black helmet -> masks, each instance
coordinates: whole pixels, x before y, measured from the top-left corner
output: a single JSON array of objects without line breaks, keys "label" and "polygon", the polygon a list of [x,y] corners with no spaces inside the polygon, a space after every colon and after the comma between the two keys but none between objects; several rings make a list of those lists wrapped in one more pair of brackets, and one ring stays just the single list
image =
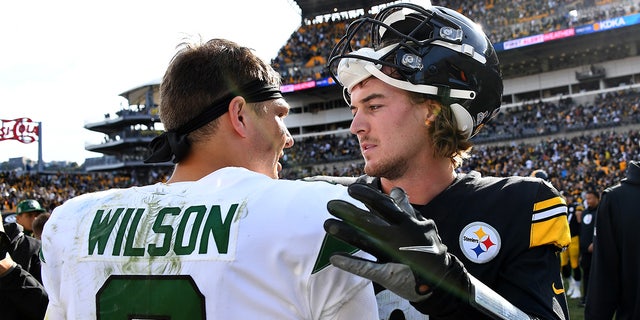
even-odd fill
[{"label": "black helmet", "polygon": [[[451,106],[460,130],[470,137],[476,134],[480,128],[499,112],[503,89],[502,77],[496,52],[487,37],[477,24],[456,11],[444,7],[434,6],[425,8],[411,3],[402,3],[389,6],[382,10],[373,18],[360,18],[349,25],[345,35],[334,48],[329,59],[328,66],[334,79],[345,88],[345,97],[348,101],[352,87],[372,75],[388,84],[405,90],[427,94],[446,105]],[[371,28],[371,47],[353,50],[352,45],[356,37],[360,37],[366,28]],[[400,77],[391,77],[380,71],[383,65],[393,68]]]}]

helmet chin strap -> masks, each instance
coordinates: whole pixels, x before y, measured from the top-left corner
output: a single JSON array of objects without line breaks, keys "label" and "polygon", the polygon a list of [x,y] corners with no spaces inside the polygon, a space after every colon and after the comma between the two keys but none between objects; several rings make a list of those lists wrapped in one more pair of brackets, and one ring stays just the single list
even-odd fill
[{"label": "helmet chin strap", "polygon": [[[392,86],[408,91],[421,93],[438,96],[439,88],[435,86],[418,84],[418,85],[392,78],[381,71],[371,63],[364,66],[365,70],[375,77]],[[457,122],[458,130],[462,131],[466,138],[470,138],[473,132],[474,122],[472,117],[468,111],[461,105],[457,103],[450,104],[450,106]],[[475,92],[470,90],[450,89],[449,97],[452,98],[471,100],[476,96]]]}]

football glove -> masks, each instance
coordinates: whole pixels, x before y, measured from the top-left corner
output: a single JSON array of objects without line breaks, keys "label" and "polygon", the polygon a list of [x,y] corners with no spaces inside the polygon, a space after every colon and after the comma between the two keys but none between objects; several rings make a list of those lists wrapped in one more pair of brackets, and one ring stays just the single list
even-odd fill
[{"label": "football glove", "polygon": [[409,301],[420,312],[432,315],[452,315],[460,311],[461,304],[468,304],[493,318],[514,320],[519,319],[530,320],[530,316],[520,310],[467,272],[462,263],[453,255],[447,252],[447,247],[442,243],[434,221],[423,217],[417,213],[411,205],[405,192],[399,188],[393,188],[388,196],[367,184],[355,183],[348,187],[349,195],[362,202],[370,211],[363,210],[346,201],[338,200],[331,200],[327,206],[330,213],[341,220],[329,219],[325,221],[324,228],[330,234],[376,257],[377,261],[367,260],[343,253],[333,255],[330,259],[332,265],[375,282]]},{"label": "football glove", "polygon": [[405,192],[399,188],[393,188],[388,196],[376,189],[364,184],[353,184],[348,187],[349,195],[362,202],[370,211],[363,210],[348,202],[340,200],[333,200],[328,203],[328,209],[331,214],[341,220],[329,219],[324,223],[325,230],[330,234],[376,257],[377,261],[364,260],[345,254],[334,255],[330,261],[337,267],[369,279],[376,282],[404,298],[414,302],[424,300],[438,287],[461,298],[468,294],[469,280],[463,265],[457,258],[447,252],[447,248],[441,241],[434,221],[418,215],[411,205]]}]

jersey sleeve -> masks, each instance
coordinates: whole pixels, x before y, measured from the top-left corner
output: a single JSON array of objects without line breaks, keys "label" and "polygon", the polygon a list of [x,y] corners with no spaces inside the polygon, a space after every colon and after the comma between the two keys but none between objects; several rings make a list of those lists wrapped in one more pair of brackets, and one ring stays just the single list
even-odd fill
[{"label": "jersey sleeve", "polygon": [[538,190],[533,207],[530,242],[530,248],[539,246],[552,245],[560,249],[567,247],[571,243],[571,238],[567,216],[567,208],[566,201],[554,187],[546,182],[542,182]]},{"label": "jersey sleeve", "polygon": [[368,280],[349,273],[332,266],[328,266],[314,275],[310,284],[310,288],[312,303],[317,300],[316,297],[324,297],[339,293],[340,299],[339,300],[323,298],[321,299],[332,303],[327,303],[321,308],[313,308],[311,309],[322,310],[322,314],[317,319],[341,319],[345,320],[350,319],[378,319],[377,304],[372,283]]},{"label": "jersey sleeve", "polygon": [[56,243],[54,240],[57,227],[57,217],[56,212],[59,212],[61,207],[57,207],[52,213],[51,217],[45,225],[42,235],[42,245],[40,254],[42,271],[42,281],[49,297],[49,303],[46,311],[45,320],[54,319],[65,319],[64,307],[60,305],[60,292],[61,288],[60,273],[61,261],[59,261],[60,253],[56,252]]},{"label": "jersey sleeve", "polygon": [[[330,319],[334,320],[345,319],[378,319],[378,309],[373,287],[370,280],[352,274],[335,267],[329,263],[330,256],[338,252],[347,252],[359,257],[373,260],[372,256],[327,234],[322,229],[322,223],[325,219],[330,217],[326,207],[326,201],[334,199],[343,199],[363,208],[365,206],[346,194],[346,189],[337,189],[330,187],[335,195],[320,202],[324,217],[317,226],[321,229],[324,236],[315,261],[309,281],[309,289],[311,310],[317,310],[322,313],[314,317],[318,319]],[[305,203],[310,203],[316,200],[308,199]]]},{"label": "jersey sleeve", "polygon": [[549,183],[545,181],[540,181],[532,206],[530,237],[529,249],[524,251],[515,259],[506,264],[504,272],[509,275],[508,279],[514,279],[513,283],[504,283],[500,285],[500,290],[505,296],[509,296],[512,303],[519,305],[530,315],[544,319],[568,319],[569,315],[562,278],[560,274],[560,261],[558,252],[570,244],[571,238],[567,216],[567,206],[564,197]]}]

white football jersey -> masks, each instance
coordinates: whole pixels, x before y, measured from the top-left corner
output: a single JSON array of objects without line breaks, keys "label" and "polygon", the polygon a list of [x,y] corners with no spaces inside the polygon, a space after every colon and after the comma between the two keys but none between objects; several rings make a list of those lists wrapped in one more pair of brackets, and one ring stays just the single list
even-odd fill
[{"label": "white football jersey", "polygon": [[75,197],[53,211],[42,235],[43,282],[50,300],[46,319],[293,319],[379,319],[372,282],[331,266],[327,260],[331,252],[354,249],[326,235],[322,225],[330,215],[325,207],[330,199],[343,199],[362,205],[347,194],[345,187],[327,183],[278,180],[241,168],[223,168],[197,181],[108,190]]}]

